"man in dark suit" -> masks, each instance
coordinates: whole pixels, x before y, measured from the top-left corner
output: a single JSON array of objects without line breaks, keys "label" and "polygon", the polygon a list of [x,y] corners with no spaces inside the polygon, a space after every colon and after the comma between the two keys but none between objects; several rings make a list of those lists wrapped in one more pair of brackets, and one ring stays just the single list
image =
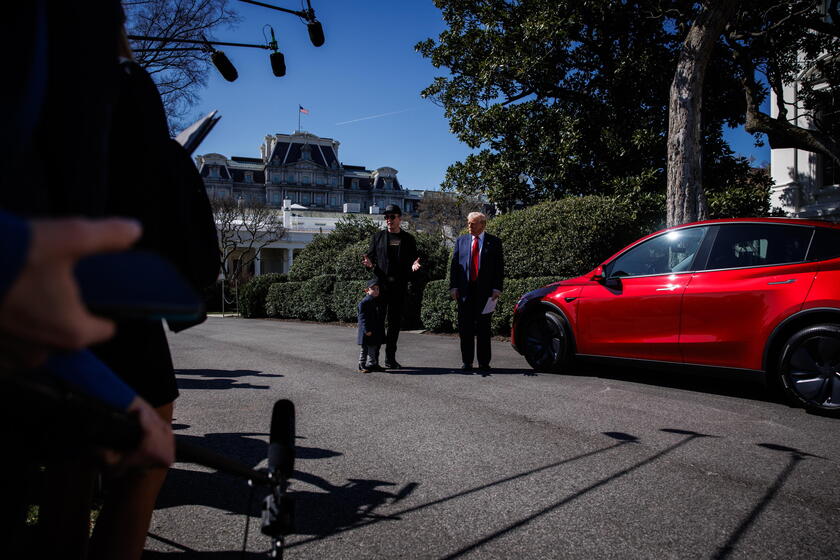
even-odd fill
[{"label": "man in dark suit", "polygon": [[490,323],[492,311],[484,313],[488,306],[494,306],[503,289],[504,260],[502,243],[500,239],[485,232],[486,224],[486,216],[479,212],[473,212],[468,215],[468,228],[470,233],[457,238],[451,262],[450,287],[451,296],[458,302],[458,320],[462,360],[462,371],[473,371],[473,357],[477,354],[479,371],[490,371],[491,348],[490,341]]},{"label": "man in dark suit", "polygon": [[401,208],[396,205],[389,205],[385,208],[384,215],[387,228],[374,234],[371,240],[368,252],[363,257],[362,264],[373,271],[380,282],[380,294],[378,303],[387,322],[385,369],[398,369],[402,367],[396,359],[397,344],[402,316],[402,308],[411,274],[419,270],[421,266],[415,238],[409,233],[401,229]]}]

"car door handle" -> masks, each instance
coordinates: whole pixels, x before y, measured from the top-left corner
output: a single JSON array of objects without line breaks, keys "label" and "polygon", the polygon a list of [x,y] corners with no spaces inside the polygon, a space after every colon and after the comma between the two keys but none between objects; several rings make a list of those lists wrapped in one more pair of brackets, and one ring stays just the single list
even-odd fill
[{"label": "car door handle", "polygon": [[784,281],[780,281],[768,282],[768,285],[775,285],[790,284],[795,282],[797,280],[793,279],[789,279]]}]

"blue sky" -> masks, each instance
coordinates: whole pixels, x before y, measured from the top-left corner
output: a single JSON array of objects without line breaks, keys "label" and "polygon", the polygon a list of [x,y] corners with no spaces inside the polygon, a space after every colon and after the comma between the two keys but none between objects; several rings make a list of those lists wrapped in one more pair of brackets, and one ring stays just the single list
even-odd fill
[{"label": "blue sky", "polygon": [[[326,44],[317,48],[311,45],[305,25],[295,16],[232,0],[232,5],[243,18],[235,29],[216,32],[216,40],[264,44],[263,25],[272,25],[287,65],[287,76],[278,79],[272,75],[266,50],[220,47],[236,66],[240,77],[234,83],[226,82],[213,69],[194,116],[217,109],[223,117],[196,153],[216,152],[228,156],[259,157],[258,147],[266,134],[289,133],[298,128],[298,105],[310,110],[308,115],[301,115],[301,129],[340,141],[339,158],[344,164],[363,165],[370,169],[386,166],[397,168],[401,183],[408,188],[437,188],[450,164],[465,157],[471,151],[451,134],[442,109],[418,94],[445,70],[436,68],[414,51],[414,44],[429,37],[436,37],[445,27],[439,11],[430,0],[312,0],[312,6],[323,25]],[[755,149],[751,136],[735,131],[727,134],[737,152],[754,156],[758,162],[769,161],[769,148]],[[300,10],[300,0],[269,0],[265,3]]]}]

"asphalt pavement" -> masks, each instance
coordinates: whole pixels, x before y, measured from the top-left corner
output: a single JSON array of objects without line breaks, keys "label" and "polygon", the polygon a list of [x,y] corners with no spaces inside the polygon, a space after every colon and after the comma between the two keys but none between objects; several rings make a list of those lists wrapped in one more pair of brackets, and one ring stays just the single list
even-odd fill
[{"label": "asphalt pavement", "polygon": [[[840,420],[813,415],[779,401],[755,379],[721,378],[605,366],[580,369],[569,375],[534,374],[505,341],[493,341],[493,371],[487,376],[462,374],[457,337],[403,332],[397,357],[405,368],[385,373],[358,374],[355,326],[212,317],[206,323],[170,337],[181,394],[176,406],[175,430],[181,438],[236,458],[251,467],[264,467],[272,404],[281,397],[293,400],[297,411],[297,457],[291,489],[297,500],[297,533],[286,540],[285,559],[502,558],[719,558],[840,559]],[[199,466],[177,463],[170,472],[153,518],[145,558],[240,558],[247,511],[251,516],[246,558],[263,558],[270,541],[259,532],[260,490],[249,500],[249,488],[240,480]]]}]

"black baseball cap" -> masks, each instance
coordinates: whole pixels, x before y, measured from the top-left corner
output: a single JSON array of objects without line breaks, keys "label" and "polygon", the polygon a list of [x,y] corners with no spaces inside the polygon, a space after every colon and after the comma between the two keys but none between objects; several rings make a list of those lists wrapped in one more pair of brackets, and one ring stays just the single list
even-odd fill
[{"label": "black baseball cap", "polygon": [[401,215],[402,214],[401,209],[399,206],[391,204],[391,205],[386,206],[384,210],[384,214],[392,214]]},{"label": "black baseball cap", "polygon": [[380,284],[380,283],[378,278],[372,278],[367,282],[366,287],[369,288]]}]

